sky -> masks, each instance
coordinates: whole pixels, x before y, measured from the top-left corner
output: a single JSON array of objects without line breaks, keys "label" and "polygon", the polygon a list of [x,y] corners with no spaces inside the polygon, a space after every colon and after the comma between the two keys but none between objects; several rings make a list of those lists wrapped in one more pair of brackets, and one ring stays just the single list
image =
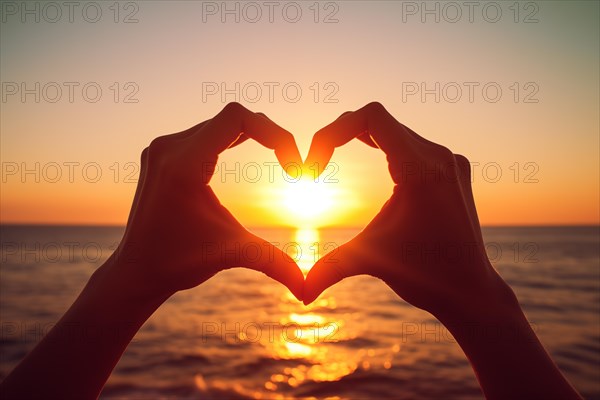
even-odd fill
[{"label": "sky", "polygon": [[[306,156],[313,133],[342,114],[376,100],[385,105],[392,115],[424,137],[466,156],[472,163],[474,195],[482,225],[528,225],[599,224],[600,3],[593,1],[475,2],[469,7],[462,2],[341,1],[335,2],[183,2],[151,1],[143,2],[74,2],[71,10],[61,2],[2,2],[0,34],[0,76],[2,83],[0,122],[0,156],[1,160],[0,223],[125,225],[136,185],[140,152],[157,136],[181,131],[214,116],[228,101],[237,101],[254,111],[263,112],[294,135],[302,155]],[[286,180],[272,152],[251,141],[221,154],[211,185],[224,205],[246,226],[364,226],[391,195],[392,185],[383,153],[355,141],[335,151],[330,169],[319,183],[300,189]]]}]

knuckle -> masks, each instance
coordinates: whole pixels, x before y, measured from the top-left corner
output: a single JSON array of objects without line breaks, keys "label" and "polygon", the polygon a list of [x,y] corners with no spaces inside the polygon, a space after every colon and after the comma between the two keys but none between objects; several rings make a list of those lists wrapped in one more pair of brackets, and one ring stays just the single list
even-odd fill
[{"label": "knuckle", "polygon": [[148,147],[150,152],[154,152],[154,151],[162,149],[165,145],[167,140],[165,136],[159,136],[152,140],[149,146]]},{"label": "knuckle", "polygon": [[365,106],[366,111],[371,115],[381,115],[387,113],[387,111],[383,105],[380,102],[374,101],[369,103]]},{"label": "knuckle", "polygon": [[460,175],[459,174],[460,177],[470,179],[471,177],[471,168],[470,161],[464,156],[460,154],[455,154],[454,157],[456,161]]},{"label": "knuckle", "polygon": [[444,146],[438,144],[437,146],[437,150],[441,159],[445,161],[454,161],[454,155],[451,150]]},{"label": "knuckle", "polygon": [[173,151],[173,146],[169,147],[170,142],[171,144],[171,139],[166,136],[161,136],[152,140],[149,146],[145,149],[146,153],[146,161],[153,169],[157,168],[164,171],[169,163],[170,156],[168,155]]},{"label": "knuckle", "polygon": [[341,114],[340,115],[338,118],[339,119],[353,112],[349,111],[346,111]]},{"label": "knuckle", "polygon": [[463,167],[467,167],[470,165],[470,161],[463,155],[459,154],[455,154],[454,156],[459,166]]},{"label": "knuckle", "polygon": [[245,110],[244,106],[237,102],[231,102],[227,104],[226,104],[222,111],[224,114],[231,115],[239,115]]},{"label": "knuckle", "polygon": [[142,166],[146,164],[147,159],[149,152],[149,147],[147,147],[143,149],[140,156],[140,161]]},{"label": "knuckle", "polygon": [[164,141],[162,137],[158,137],[154,139],[153,139],[150,144],[147,148],[147,155],[150,160],[154,160],[162,154],[164,145]]}]

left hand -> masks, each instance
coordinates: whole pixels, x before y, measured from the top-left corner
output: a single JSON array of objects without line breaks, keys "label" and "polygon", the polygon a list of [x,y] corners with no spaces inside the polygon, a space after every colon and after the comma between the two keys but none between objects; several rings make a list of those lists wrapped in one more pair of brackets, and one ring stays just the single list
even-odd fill
[{"label": "left hand", "polygon": [[168,297],[175,292],[197,286],[222,270],[234,267],[245,267],[262,272],[287,286],[297,298],[301,300],[304,276],[294,261],[286,254],[268,242],[246,230],[218,200],[208,183],[215,169],[219,153],[250,138],[275,151],[276,156],[283,167],[291,163],[303,165],[293,136],[262,114],[254,113],[236,103],[230,103],[215,117],[182,132],[157,138],[142,152],[140,177],[123,240],[113,256],[120,280],[134,286],[144,296]]}]

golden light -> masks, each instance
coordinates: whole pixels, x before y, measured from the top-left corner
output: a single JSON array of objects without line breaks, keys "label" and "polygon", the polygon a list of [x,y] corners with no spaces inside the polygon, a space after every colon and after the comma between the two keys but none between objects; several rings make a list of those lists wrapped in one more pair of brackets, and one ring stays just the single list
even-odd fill
[{"label": "golden light", "polygon": [[313,347],[300,343],[296,343],[288,341],[285,341],[284,344],[286,350],[289,358],[298,358],[307,357],[313,353]]},{"label": "golden light", "polygon": [[288,182],[283,189],[283,203],[292,214],[296,220],[298,226],[307,226],[314,227],[322,224],[322,219],[328,212],[333,210],[336,203],[336,198],[340,196],[334,184],[320,180],[316,182],[310,179],[302,179],[296,182]]},{"label": "golden light", "polygon": [[357,192],[356,184],[349,177],[341,184],[341,177],[336,179],[319,177],[316,181],[307,176],[295,181],[285,179],[274,181],[273,184],[261,187],[261,207],[266,220],[271,219],[273,224],[284,227],[292,227],[300,229],[310,228],[315,229],[336,226],[348,226],[348,218],[360,211],[363,207],[361,203],[361,194]]},{"label": "golden light", "polygon": [[320,256],[319,253],[320,246],[319,239],[319,233],[318,229],[306,228],[296,230],[294,241],[297,245],[296,250],[297,252],[295,260],[305,277]]},{"label": "golden light", "polygon": [[324,317],[317,314],[312,313],[302,314],[294,313],[289,314],[289,321],[303,326],[308,325],[313,325],[317,324],[320,325],[326,322]]}]

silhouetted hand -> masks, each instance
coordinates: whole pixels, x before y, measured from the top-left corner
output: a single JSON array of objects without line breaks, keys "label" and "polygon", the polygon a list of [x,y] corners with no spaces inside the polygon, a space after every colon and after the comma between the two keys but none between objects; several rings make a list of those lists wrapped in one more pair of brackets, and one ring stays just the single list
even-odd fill
[{"label": "silhouetted hand", "polygon": [[[218,153],[251,137],[274,151],[281,164],[302,163],[293,136],[262,115],[253,113],[236,103],[227,105],[217,116],[183,132],[157,138],[142,153],[140,177],[124,237],[115,253],[96,270],[72,306],[29,354],[0,384],[2,399],[78,399],[97,398],[116,363],[131,340],[143,324],[166,299],[176,292],[202,283],[221,270],[239,266],[258,270],[286,285],[300,299],[303,287],[303,274],[291,258],[264,240],[248,232],[219,202],[208,184],[216,165]],[[95,332],[91,341],[87,332]]]},{"label": "silhouetted hand", "polygon": [[252,113],[238,103],[229,103],[218,115],[183,132],[156,138],[142,153],[140,177],[125,235],[116,253],[121,271],[135,277],[140,289],[153,293],[165,293],[169,295],[177,291],[197,286],[222,270],[233,267],[245,267],[260,271],[287,286],[297,298],[301,298],[304,278],[296,263],[287,255],[268,242],[248,232],[220,203],[208,183],[214,171],[219,152],[250,138],[275,151],[280,164],[284,167],[290,163],[300,166],[302,162],[293,136],[262,114]]},{"label": "silhouetted hand", "polygon": [[471,189],[469,162],[464,156],[454,154],[446,148],[425,139],[397,121],[378,103],[371,103],[357,111],[346,113],[314,135],[306,165],[318,165],[321,171],[327,164],[335,149],[356,137],[386,153],[391,176],[395,184],[393,194],[378,214],[358,236],[318,261],[308,274],[305,285],[304,303],[309,304],[326,288],[347,277],[360,274],[368,274],[382,279],[401,297],[415,306],[437,314],[452,303],[472,302],[488,290],[487,284],[497,277],[487,259]]},{"label": "silhouetted hand", "polygon": [[579,395],[564,377],[545,350],[526,319],[512,290],[495,271],[487,258],[471,189],[470,166],[466,158],[423,138],[396,120],[378,103],[371,103],[357,111],[347,113],[315,134],[306,162],[306,167],[322,171],[331,158],[334,149],[356,137],[369,145],[382,149],[387,156],[390,173],[395,184],[393,193],[380,212],[359,235],[317,262],[307,276],[304,289],[304,304],[312,302],[323,290],[347,277],[360,274],[368,274],[382,279],[404,300],[431,313],[441,321],[455,338],[469,359],[487,399],[581,399]]}]

